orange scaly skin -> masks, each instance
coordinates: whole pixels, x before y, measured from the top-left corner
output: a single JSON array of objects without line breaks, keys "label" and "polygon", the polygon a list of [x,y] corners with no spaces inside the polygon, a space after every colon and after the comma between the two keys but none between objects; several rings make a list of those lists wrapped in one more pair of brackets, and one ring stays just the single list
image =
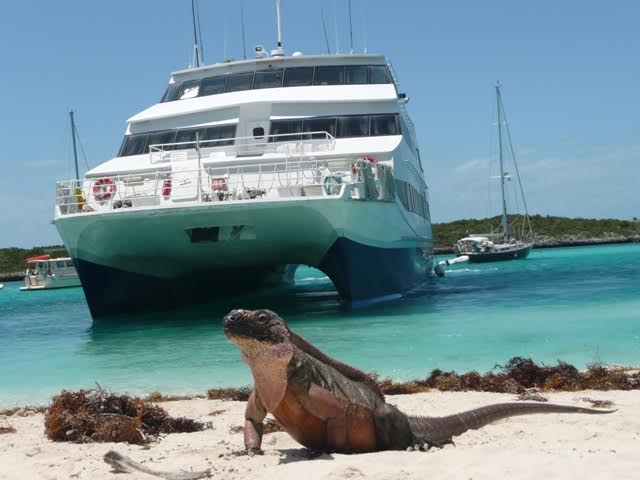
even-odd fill
[{"label": "orange scaly skin", "polygon": [[444,417],[420,417],[408,416],[386,402],[375,381],[362,372],[327,356],[305,340],[294,333],[278,315],[268,310],[233,310],[224,319],[225,334],[241,349],[243,359],[251,368],[256,386],[248,401],[245,416],[245,446],[250,453],[260,451],[263,432],[263,419],[270,412],[296,441],[308,448],[325,452],[356,453],[413,448],[425,449],[451,442],[453,436],[475,429],[502,418],[531,413],[610,413],[611,411],[560,405],[533,403],[508,403],[491,405]]}]

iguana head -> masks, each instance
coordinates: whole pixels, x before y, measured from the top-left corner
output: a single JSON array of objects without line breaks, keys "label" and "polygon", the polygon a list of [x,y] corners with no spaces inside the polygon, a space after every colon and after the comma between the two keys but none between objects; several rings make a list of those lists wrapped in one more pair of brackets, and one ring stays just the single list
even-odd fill
[{"label": "iguana head", "polygon": [[287,366],[293,355],[294,347],[291,341],[291,333],[285,321],[274,312],[267,310],[233,310],[226,315],[223,322],[225,335],[241,350],[243,360],[250,366],[254,379],[256,388],[267,410],[273,412],[283,398],[287,383]]}]

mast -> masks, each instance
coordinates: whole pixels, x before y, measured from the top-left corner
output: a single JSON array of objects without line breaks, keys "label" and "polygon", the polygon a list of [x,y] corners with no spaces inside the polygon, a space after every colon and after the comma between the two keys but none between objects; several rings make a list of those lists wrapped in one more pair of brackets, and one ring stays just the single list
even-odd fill
[{"label": "mast", "polygon": [[70,118],[72,138],[74,158],[75,174],[75,179],[79,181],[79,173],[77,153],[76,140],[76,131],[74,119],[74,110],[69,111]]},{"label": "mast", "polygon": [[501,104],[500,84],[497,81],[496,88],[497,115],[498,125],[499,153],[500,173],[502,208],[502,217],[501,224],[503,232],[504,241],[506,241],[508,237],[508,221],[505,194],[505,175],[503,163],[502,127]]},{"label": "mast", "polygon": [[194,65],[196,68],[200,67],[202,63],[201,52],[198,39],[198,35],[196,25],[196,11],[195,0],[192,0],[191,4],[192,8],[192,16],[194,39]]}]

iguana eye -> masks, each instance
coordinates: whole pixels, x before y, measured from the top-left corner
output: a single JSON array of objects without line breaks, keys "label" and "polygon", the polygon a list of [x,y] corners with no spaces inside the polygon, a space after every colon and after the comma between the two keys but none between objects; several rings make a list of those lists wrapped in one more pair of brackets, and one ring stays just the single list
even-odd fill
[{"label": "iguana eye", "polygon": [[258,321],[262,322],[266,322],[268,320],[268,316],[264,313],[261,313],[258,317]]}]

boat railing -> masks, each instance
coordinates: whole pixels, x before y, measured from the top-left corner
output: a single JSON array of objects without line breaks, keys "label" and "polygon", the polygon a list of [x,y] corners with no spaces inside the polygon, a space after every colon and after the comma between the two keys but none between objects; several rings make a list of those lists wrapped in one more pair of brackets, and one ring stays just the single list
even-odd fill
[{"label": "boat railing", "polygon": [[395,197],[395,186],[391,166],[378,163],[373,163],[365,157],[354,157],[323,159],[299,157],[278,162],[220,166],[209,166],[193,169],[188,162],[172,164],[170,169],[159,170],[145,174],[133,174],[57,182],[56,193],[56,216],[97,211],[104,212],[123,208],[155,207],[253,200],[272,200],[305,197],[340,197],[346,188],[350,188],[350,196],[355,199],[392,201]]},{"label": "boat railing", "polygon": [[281,154],[288,157],[295,156],[304,158],[317,153],[333,151],[335,146],[335,138],[326,131],[320,131],[280,134],[265,135],[261,128],[255,136],[214,139],[200,139],[182,142],[149,145],[150,162],[153,164],[165,162],[186,161],[200,158],[209,159],[218,159],[230,156],[259,156],[270,153]]}]

